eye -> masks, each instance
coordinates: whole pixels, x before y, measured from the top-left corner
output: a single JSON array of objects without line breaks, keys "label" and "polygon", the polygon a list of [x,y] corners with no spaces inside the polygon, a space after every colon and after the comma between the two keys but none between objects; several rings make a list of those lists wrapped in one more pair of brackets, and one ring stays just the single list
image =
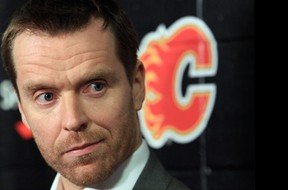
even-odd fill
[{"label": "eye", "polygon": [[50,103],[54,101],[55,101],[55,95],[51,92],[47,92],[40,94],[37,98],[37,102],[42,105],[45,105]]},{"label": "eye", "polygon": [[103,83],[95,83],[91,84],[91,86],[95,91],[99,92],[103,90],[105,86]]},{"label": "eye", "polygon": [[107,87],[106,89],[107,86],[105,82],[94,82],[89,84],[84,88],[83,93],[86,95],[90,95],[94,97],[99,97],[103,95],[106,91]]}]

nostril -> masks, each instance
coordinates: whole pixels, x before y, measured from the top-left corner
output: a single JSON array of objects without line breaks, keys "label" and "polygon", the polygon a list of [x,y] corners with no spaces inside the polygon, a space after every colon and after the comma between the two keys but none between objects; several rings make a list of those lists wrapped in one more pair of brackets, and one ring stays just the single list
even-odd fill
[{"label": "nostril", "polygon": [[79,129],[76,131],[82,131],[86,129],[87,127],[87,125],[85,124],[81,124],[83,125],[80,125]]},{"label": "nostril", "polygon": [[87,124],[84,124],[84,123],[80,125],[76,125],[64,128],[68,131],[72,131],[77,132],[83,131],[87,128]]}]

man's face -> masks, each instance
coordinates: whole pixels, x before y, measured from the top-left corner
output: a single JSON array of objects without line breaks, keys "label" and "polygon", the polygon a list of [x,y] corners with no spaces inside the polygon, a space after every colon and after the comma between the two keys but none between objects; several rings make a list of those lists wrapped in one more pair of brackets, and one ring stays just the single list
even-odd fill
[{"label": "man's face", "polygon": [[141,108],[144,96],[144,69],[139,62],[133,76],[132,85],[129,84],[124,68],[116,54],[114,37],[109,29],[102,30],[102,20],[94,20],[87,28],[75,33],[52,37],[43,33],[34,33],[27,31],[15,38],[13,53],[17,75],[17,84],[19,91],[20,101],[19,106],[23,120],[30,129],[41,152],[47,163],[73,183],[79,186],[89,186],[100,183],[108,177],[114,169],[122,163],[141,143],[141,136],[137,120],[137,111]]}]

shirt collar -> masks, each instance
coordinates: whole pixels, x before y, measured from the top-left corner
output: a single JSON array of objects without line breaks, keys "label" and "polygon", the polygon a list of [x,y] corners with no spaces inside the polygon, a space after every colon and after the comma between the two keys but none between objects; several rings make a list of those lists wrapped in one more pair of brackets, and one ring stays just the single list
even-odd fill
[{"label": "shirt collar", "polygon": [[[126,160],[105,182],[100,186],[96,188],[84,188],[84,190],[98,190],[102,189],[125,190],[129,190],[133,188],[140,175],[144,168],[148,160],[150,152],[147,144],[144,139],[143,141],[142,139],[142,143],[138,149],[133,153],[131,157]],[[57,173],[50,190],[57,190],[57,188],[59,181],[60,175],[61,174]]]}]

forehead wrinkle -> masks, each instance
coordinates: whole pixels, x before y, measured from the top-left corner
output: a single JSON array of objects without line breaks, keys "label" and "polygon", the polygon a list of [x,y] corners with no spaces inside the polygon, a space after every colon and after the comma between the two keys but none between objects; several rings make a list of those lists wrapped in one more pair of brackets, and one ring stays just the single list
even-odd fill
[{"label": "forehead wrinkle", "polygon": [[[22,61],[21,60],[22,63],[18,66],[23,67],[28,67],[30,66],[34,68],[37,67],[44,68],[55,71],[67,71],[72,70],[78,66],[85,65],[86,63],[90,63],[95,64],[95,66],[100,63],[105,63],[109,58],[107,55],[109,54],[104,51],[95,51],[91,50],[90,52],[80,53],[69,58],[67,60],[63,59],[54,58],[49,56],[42,55],[38,56],[29,56],[29,55],[21,57]],[[27,56],[28,60],[26,61],[25,59]],[[77,57],[79,57],[79,60],[77,60]]]},{"label": "forehead wrinkle", "polygon": [[[51,62],[58,61],[62,61],[66,63],[60,65],[65,67],[61,68],[59,66],[57,70],[66,70],[74,67],[79,64],[70,64],[74,62],[77,63],[81,63],[81,61],[87,58],[92,57],[99,57],[94,59],[95,60],[99,59],[100,60],[106,57],[110,57],[107,51],[111,50],[111,46],[108,46],[99,41],[102,47],[99,49],[95,48],[91,41],[85,41],[83,42],[66,40],[65,38],[69,39],[69,38],[73,39],[73,35],[62,36],[58,36],[54,37],[42,35],[30,35],[24,32],[17,37],[16,40],[30,40],[31,37],[32,42],[27,44],[31,46],[31,47],[24,48],[29,51],[19,51],[17,56],[15,56],[15,51],[12,51],[16,62],[16,60],[19,56],[24,59],[26,58],[35,63],[40,64],[44,64],[48,61],[51,60]],[[113,53],[115,53],[114,48],[112,49]],[[37,58],[44,59],[40,61]],[[48,58],[49,60],[44,60]],[[19,60],[23,63],[23,61]]]},{"label": "forehead wrinkle", "polygon": [[[82,44],[77,43],[76,44],[68,46],[66,45],[56,46],[54,43],[52,46],[48,46],[42,45],[38,47],[36,46],[35,45],[36,51],[29,53],[34,56],[36,54],[34,53],[41,52],[37,54],[39,54],[43,56],[44,57],[49,57],[60,60],[67,60],[72,59],[77,56],[79,55],[92,54],[102,54],[106,52],[105,47],[104,47],[100,49],[96,49],[88,43],[80,43]],[[42,48],[43,51],[39,50]]]},{"label": "forehead wrinkle", "polygon": [[86,51],[84,50],[77,53],[64,57],[62,53],[58,53],[61,55],[55,55],[43,54],[36,56],[35,56],[35,52],[32,52],[26,55],[21,55],[20,53],[20,56],[24,58],[26,57],[30,58],[33,57],[39,57],[48,58],[54,60],[64,61],[68,61],[78,56],[84,56],[88,54],[88,55],[92,55],[101,56],[101,55],[106,56],[106,54],[107,54],[105,50],[88,50]]},{"label": "forehead wrinkle", "polygon": [[108,54],[107,52],[103,50],[99,50],[95,51],[96,50],[90,50],[92,51],[81,53],[75,54],[69,58],[65,60],[61,60],[59,61],[63,61],[65,70],[70,70],[76,68],[77,66],[81,66],[91,62],[92,63],[96,65],[100,63],[104,63],[109,60]]}]

